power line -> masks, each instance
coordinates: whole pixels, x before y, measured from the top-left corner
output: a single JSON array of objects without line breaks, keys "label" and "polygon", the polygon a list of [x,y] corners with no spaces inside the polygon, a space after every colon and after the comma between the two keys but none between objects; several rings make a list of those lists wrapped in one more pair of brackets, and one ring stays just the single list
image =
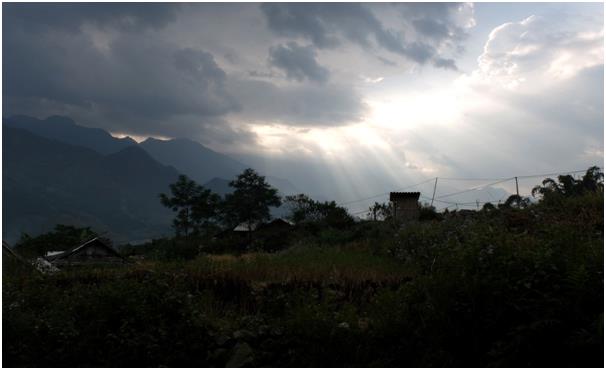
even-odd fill
[{"label": "power line", "polygon": [[350,212],[351,215],[356,215],[365,213],[369,213],[371,211],[367,209],[365,210],[354,212]]},{"label": "power line", "polygon": [[[453,204],[464,205],[474,205],[477,203],[476,201],[472,202],[459,202],[445,201],[437,199],[435,199],[436,202],[440,202],[441,203],[455,205]],[[431,198],[422,195],[419,197],[427,200],[431,200]],[[488,200],[487,202],[489,202]]]},{"label": "power line", "polygon": [[[504,178],[454,178],[438,177],[430,178],[421,182],[388,192],[383,193],[355,200],[340,203],[337,205],[342,206],[352,204],[368,200],[387,195],[392,192],[399,191],[415,187],[437,179],[451,181],[487,181],[498,180],[488,184],[482,185],[451,193],[434,197],[434,201],[445,204],[458,205],[472,205],[478,202],[464,202],[462,203],[445,201],[440,199],[477,190],[481,190],[487,187],[515,179],[516,175],[512,177]],[[523,179],[566,174],[573,174],[585,172],[587,170],[577,170],[573,171],[565,171],[543,174],[517,176],[518,179]],[[367,210],[352,213],[357,214],[367,212]],[[497,201],[485,201],[484,203],[492,203]],[[422,196],[422,198],[430,200],[429,198]],[[486,189],[491,197],[492,198],[492,194]]]},{"label": "power line", "polygon": [[502,179],[498,181],[488,184],[479,186],[461,191],[439,196],[438,198],[444,198],[477,190],[481,190],[483,188],[501,183],[515,179],[517,177],[518,179],[525,178],[534,178],[541,177],[558,175],[565,174],[575,174],[577,173],[586,172],[586,170],[575,170],[577,171],[558,172],[554,173],[542,174],[530,175],[520,176],[516,176]]},{"label": "power line", "polygon": [[387,192],[371,196],[366,198],[355,200],[340,203],[337,205],[341,206],[349,204],[357,203],[363,201],[368,200],[382,196],[387,195],[392,192],[395,191],[399,191],[411,188],[416,186],[421,185],[430,181],[432,181],[436,178],[431,178],[416,184],[410,185],[406,187],[397,189],[390,192]]},{"label": "power line", "polygon": [[[495,204],[499,204],[504,201],[506,197],[504,197],[500,199],[495,201],[490,201],[478,202],[484,204],[488,203]],[[467,205],[468,206],[475,205],[478,203],[474,202],[470,202],[466,203],[452,203],[455,204],[457,206],[463,206]],[[436,210],[436,212],[441,212],[451,207],[449,206],[447,206]]]},{"label": "power line", "polygon": [[504,179],[499,181],[479,186],[456,192],[455,192],[448,194],[439,196],[438,199],[443,198],[449,197],[455,195],[461,194],[477,190],[481,190],[483,188],[501,183],[512,180],[516,177],[512,177],[510,178]]},{"label": "power line", "polygon": [[[440,180],[453,181],[492,181],[507,180],[513,177],[506,177],[484,178],[466,178],[460,177],[462,178],[439,177]],[[530,175],[516,176],[519,178],[529,178],[546,176],[550,176],[564,174],[574,174],[579,173],[586,172],[586,170],[578,170],[574,171],[565,171],[543,174]]]},{"label": "power line", "polygon": [[585,172],[588,170],[577,170],[575,171],[571,171],[565,172],[565,171],[553,173],[544,174],[532,175],[520,176],[516,176],[519,178],[532,178],[539,177],[550,176],[566,174],[573,174]]},{"label": "power line", "polygon": [[490,181],[501,180],[505,180],[505,178],[451,178],[439,177],[440,180],[453,181]]}]

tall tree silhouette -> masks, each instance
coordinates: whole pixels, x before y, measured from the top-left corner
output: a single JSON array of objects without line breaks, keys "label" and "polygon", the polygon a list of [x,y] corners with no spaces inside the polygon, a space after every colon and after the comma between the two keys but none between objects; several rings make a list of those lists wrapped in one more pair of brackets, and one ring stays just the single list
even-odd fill
[{"label": "tall tree silhouette", "polygon": [[260,175],[252,169],[248,168],[241,173],[237,178],[229,183],[230,187],[234,188],[233,192],[226,195],[224,207],[225,216],[228,222],[232,224],[239,224],[243,223],[248,226],[250,240],[252,237],[252,228],[258,223],[270,219],[270,211],[269,207],[273,206],[277,207],[281,205],[281,199],[278,195],[278,190],[272,187],[265,181],[265,177]]},{"label": "tall tree silhouette", "polygon": [[177,213],[173,221],[173,225],[177,236],[183,236],[188,237],[192,232],[196,233],[200,231],[200,227],[205,226],[217,216],[217,208],[220,200],[219,196],[190,179],[184,175],[180,175],[176,183],[169,185],[172,196],[164,194],[159,195],[162,204]]}]

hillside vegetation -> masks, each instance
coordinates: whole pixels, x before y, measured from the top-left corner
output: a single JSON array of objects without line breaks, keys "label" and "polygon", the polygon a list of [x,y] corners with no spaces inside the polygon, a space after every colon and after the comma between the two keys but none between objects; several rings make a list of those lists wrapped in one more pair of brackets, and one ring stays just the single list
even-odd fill
[{"label": "hillside vegetation", "polygon": [[448,366],[603,367],[603,251],[603,189],[566,194],[553,188],[538,204],[487,209],[467,217],[451,215],[396,230],[386,222],[362,222],[343,230],[324,228],[294,241],[291,247],[278,253],[202,254],[190,259],[148,255],[145,260],[120,268],[92,268],[63,271],[50,277],[5,265],[3,272],[3,356],[4,366],[50,367],[119,366],[240,366],[441,367]]}]

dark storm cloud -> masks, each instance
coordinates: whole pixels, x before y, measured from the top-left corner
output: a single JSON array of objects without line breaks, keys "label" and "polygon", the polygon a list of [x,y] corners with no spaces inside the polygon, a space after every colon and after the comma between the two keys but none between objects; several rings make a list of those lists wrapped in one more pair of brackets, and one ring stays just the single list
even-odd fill
[{"label": "dark storm cloud", "polygon": [[[387,28],[380,22],[371,9],[375,7],[384,7],[393,5],[380,4],[368,5],[357,3],[266,3],[261,5],[269,28],[277,35],[294,38],[301,37],[309,40],[320,49],[338,47],[345,39],[366,49],[378,47],[407,58],[419,64],[424,64],[433,59],[445,60],[440,54],[439,47],[446,43],[454,44],[466,36],[463,28],[452,18],[451,13],[458,10],[459,4],[406,4],[398,9],[403,19],[408,22],[413,35],[406,39],[403,31],[399,31]],[[443,62],[433,63],[440,67],[445,66]]]},{"label": "dark storm cloud", "polygon": [[225,72],[218,66],[214,59],[213,55],[208,52],[189,48],[186,48],[175,51],[174,54],[175,67],[195,80],[199,81],[206,85],[214,84],[218,85],[222,85],[225,80],[226,76]]},{"label": "dark storm cloud", "polygon": [[456,40],[462,40],[468,36],[462,24],[461,20],[456,17],[461,11],[465,10],[466,5],[459,3],[399,3],[393,5],[397,8],[404,19],[411,21],[416,32],[439,41],[451,39]]},{"label": "dark storm cloud", "polygon": [[269,60],[270,64],[284,71],[288,78],[300,81],[307,79],[312,81],[321,82],[326,82],[329,77],[329,71],[317,63],[316,58],[316,53],[314,48],[310,46],[300,46],[294,42],[290,42],[285,45],[272,46],[269,51]]},{"label": "dark storm cloud", "polygon": [[32,32],[44,31],[50,29],[56,29],[71,32],[77,32],[85,22],[102,28],[109,27],[125,30],[159,29],[176,20],[179,4],[146,3],[148,4],[124,3],[101,4],[97,3],[8,3],[3,5],[4,22],[6,29],[12,29],[19,28]]},{"label": "dark storm cloud", "polygon": [[[211,53],[158,41],[152,36],[123,34],[109,44],[107,50],[101,50],[94,46],[89,37],[83,34],[51,33],[37,36],[26,32],[4,33],[3,94],[6,102],[13,102],[17,99],[25,99],[31,102],[53,101],[59,104],[70,105],[96,112],[101,122],[108,116],[118,121],[145,124],[146,120],[165,119],[180,115],[196,114],[201,121],[213,119],[239,109],[239,105],[225,88],[226,73],[217,65]],[[122,129],[141,132],[146,128],[130,126]],[[5,110],[11,112],[13,106],[5,104]]]},{"label": "dark storm cloud", "polygon": [[[278,121],[296,126],[341,125],[358,120],[366,107],[352,87],[328,84],[329,71],[317,63],[315,49],[290,43],[272,48],[270,61],[290,78],[303,81],[299,86],[279,86],[268,82],[240,79],[237,75],[229,76],[212,53],[202,48],[184,47],[177,43],[167,41],[161,28],[174,19],[173,6],[98,4],[90,7],[83,4],[28,4],[23,6],[11,4],[5,7],[3,42],[3,101],[5,114],[32,114],[42,117],[55,114],[71,115],[79,122],[113,131],[144,135],[203,137],[207,133],[224,143],[239,136],[251,141],[250,130],[230,126],[226,117],[235,114],[239,123],[260,119]],[[323,83],[321,87],[308,86],[308,81]],[[56,18],[42,16],[45,11]]]},{"label": "dark storm cloud", "polygon": [[379,21],[364,4],[312,3],[263,3],[261,8],[266,17],[269,28],[278,35],[292,37],[304,37],[310,40],[319,48],[332,48],[338,46],[343,38],[365,47],[370,47],[372,38],[383,47],[392,51],[401,49],[401,45],[396,36],[384,29]]}]

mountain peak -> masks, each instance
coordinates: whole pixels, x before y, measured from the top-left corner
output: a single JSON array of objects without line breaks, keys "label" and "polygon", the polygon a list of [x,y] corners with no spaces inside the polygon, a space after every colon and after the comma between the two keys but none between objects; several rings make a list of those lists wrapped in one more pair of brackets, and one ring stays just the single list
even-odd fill
[{"label": "mountain peak", "polygon": [[50,116],[43,120],[32,117],[21,115],[4,118],[3,123],[8,127],[20,128],[27,130],[36,135],[49,139],[57,140],[68,144],[92,149],[101,154],[107,154],[114,153],[126,147],[136,145],[136,141],[130,138],[126,139],[115,138],[108,132],[100,128],[91,128],[78,125],[74,120],[69,117],[56,115]]},{"label": "mountain peak", "polygon": [[181,173],[188,174],[191,178],[200,183],[204,183],[215,177],[232,178],[241,172],[246,166],[226,155],[216,152],[193,140],[185,138],[180,138],[169,140],[161,140],[149,138],[138,145],[143,148],[155,159],[161,163],[173,166]]}]

